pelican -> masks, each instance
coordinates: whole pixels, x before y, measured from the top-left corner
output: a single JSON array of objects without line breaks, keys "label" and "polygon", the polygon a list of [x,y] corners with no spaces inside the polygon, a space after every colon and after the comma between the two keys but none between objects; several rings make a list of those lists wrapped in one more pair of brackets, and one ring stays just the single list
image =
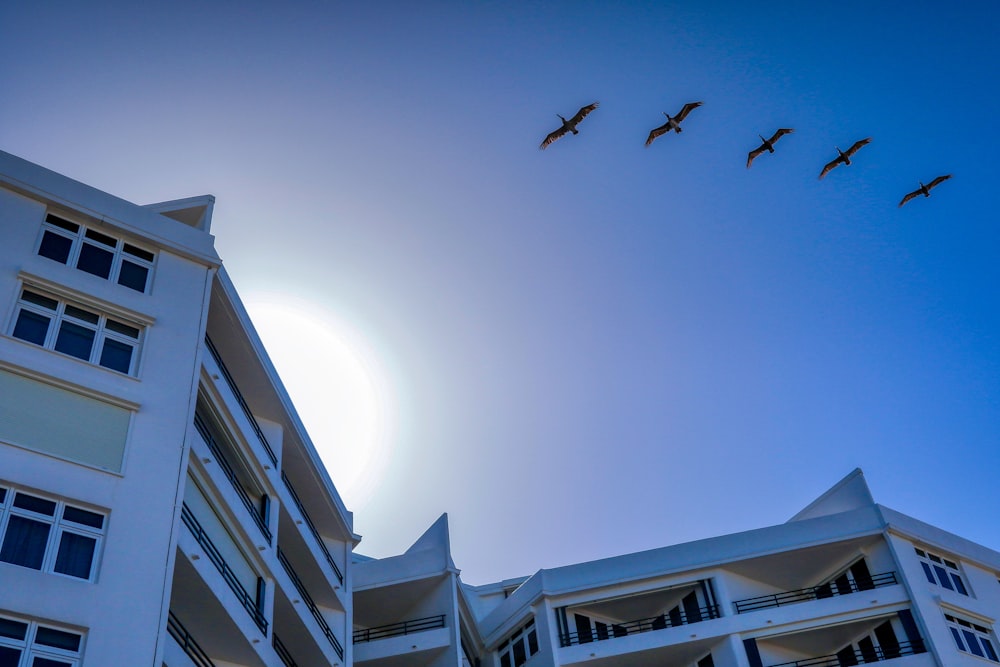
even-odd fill
[{"label": "pelican", "polygon": [[662,112],[667,119],[666,123],[652,130],[649,134],[645,144],[648,147],[658,137],[672,130],[679,134],[682,130],[680,124],[692,110],[702,105],[704,102],[693,102],[685,104],[678,114],[672,118],[667,112]]},{"label": "pelican", "polygon": [[871,141],[871,137],[856,141],[846,152],[841,150],[837,146],[838,157],[825,165],[819,176],[820,180],[834,168],[840,164],[851,165],[850,157],[854,155],[861,147],[867,144]]},{"label": "pelican", "polygon": [[568,132],[575,134],[579,133],[576,127],[586,116],[599,106],[598,102],[580,108],[576,114],[568,120],[560,115],[556,114],[562,121],[562,126],[556,130],[548,134],[538,148],[544,149],[552,143],[563,136]]},{"label": "pelican", "polygon": [[749,152],[746,167],[750,168],[752,161],[766,150],[772,154],[774,151],[774,145],[780,138],[786,134],[795,132],[790,128],[781,128],[775,132],[770,139],[765,139],[762,135],[758,135],[763,143],[759,147]]},{"label": "pelican", "polygon": [[905,195],[897,207],[901,207],[911,199],[921,194],[925,197],[930,197],[930,190],[946,180],[951,178],[952,174],[947,174],[936,178],[926,185],[922,182],[920,182],[920,188]]}]

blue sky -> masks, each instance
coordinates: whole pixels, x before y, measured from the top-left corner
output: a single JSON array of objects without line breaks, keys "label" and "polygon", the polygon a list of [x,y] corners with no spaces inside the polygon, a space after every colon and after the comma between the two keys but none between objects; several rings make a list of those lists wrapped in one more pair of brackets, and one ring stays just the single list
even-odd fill
[{"label": "blue sky", "polygon": [[[140,204],[208,193],[218,197],[213,230],[227,269],[247,302],[287,304],[332,328],[377,379],[380,461],[363,491],[344,492],[367,554],[399,553],[443,512],[449,512],[456,560],[468,582],[480,583],[553,566],[782,522],[856,466],[862,467],[878,501],[997,549],[1000,530],[989,509],[1000,505],[1000,268],[1000,230],[995,205],[1000,104],[995,46],[1000,10],[985,3],[847,3],[601,3],[386,2],[196,3],[7,3],[0,7],[0,148]],[[312,430],[335,481],[347,488],[357,443],[330,440]],[[539,152],[537,145],[565,117],[595,100],[602,104],[572,135]],[[642,146],[650,128],[696,99],[705,103],[684,121],[684,131]],[[869,135],[873,142],[821,181],[816,176],[841,148]],[[315,372],[289,389],[298,402],[329,392],[330,380]],[[780,126],[797,130],[746,169],[746,153]],[[955,177],[900,209],[902,195],[945,172]],[[272,349],[302,347],[296,327],[277,328]]]}]

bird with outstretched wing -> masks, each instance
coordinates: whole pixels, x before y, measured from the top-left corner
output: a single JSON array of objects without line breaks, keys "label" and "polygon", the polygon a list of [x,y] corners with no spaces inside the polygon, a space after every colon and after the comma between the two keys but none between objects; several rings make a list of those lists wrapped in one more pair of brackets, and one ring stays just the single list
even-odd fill
[{"label": "bird with outstretched wing", "polygon": [[769,139],[765,139],[762,135],[758,135],[762,142],[759,147],[749,152],[746,166],[749,168],[754,159],[766,151],[774,153],[774,144],[784,135],[795,132],[792,128],[780,128]]},{"label": "bird with outstretched wing", "polygon": [[598,101],[579,109],[577,113],[569,119],[567,119],[558,114],[557,115],[562,121],[562,126],[547,135],[538,148],[544,149],[567,133],[578,134],[576,127],[585,117],[599,106]]},{"label": "bird with outstretched wing", "polygon": [[824,178],[831,170],[840,164],[851,165],[850,158],[863,146],[872,141],[871,136],[856,142],[846,151],[842,151],[836,147],[839,154],[837,158],[826,164],[819,176],[820,179]]},{"label": "bird with outstretched wing", "polygon": [[665,112],[661,112],[668,119],[664,124],[650,131],[645,144],[648,148],[656,138],[672,130],[679,134],[682,130],[680,124],[692,110],[702,105],[703,102],[686,103],[677,115],[672,117]]},{"label": "bird with outstretched wing", "polygon": [[922,195],[925,197],[930,197],[930,190],[946,180],[950,179],[953,175],[947,174],[936,178],[926,185],[920,182],[920,187],[916,190],[905,195],[897,207],[901,207],[910,200],[917,196]]}]

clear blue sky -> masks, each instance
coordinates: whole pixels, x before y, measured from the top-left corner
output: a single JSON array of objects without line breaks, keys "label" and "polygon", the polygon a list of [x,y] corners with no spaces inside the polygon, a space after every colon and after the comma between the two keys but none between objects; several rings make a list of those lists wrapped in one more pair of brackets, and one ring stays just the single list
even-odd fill
[{"label": "clear blue sky", "polygon": [[[1000,6],[981,2],[833,3],[574,2],[168,3],[3,3],[0,7],[0,148],[140,204],[207,193],[218,196],[213,230],[226,265],[244,299],[294,300],[298,308],[354,331],[384,378],[387,465],[368,496],[351,501],[364,552],[380,556],[400,552],[444,510],[450,514],[456,563],[474,584],[559,565],[782,522],[857,465],[863,468],[879,502],[1000,549],[1000,321],[1000,227],[997,212]],[[600,100],[579,133],[538,151],[540,140],[582,105]],[[649,130],[695,99],[705,103],[684,121],[685,132],[642,146]],[[816,175],[837,150],[870,135],[874,141],[820,182]],[[797,130],[746,169],[746,153],[780,126]],[[352,444],[318,439],[336,481]],[[901,196],[944,172],[955,178],[899,209]],[[293,396],[325,391],[319,376],[311,388],[290,386]]]}]

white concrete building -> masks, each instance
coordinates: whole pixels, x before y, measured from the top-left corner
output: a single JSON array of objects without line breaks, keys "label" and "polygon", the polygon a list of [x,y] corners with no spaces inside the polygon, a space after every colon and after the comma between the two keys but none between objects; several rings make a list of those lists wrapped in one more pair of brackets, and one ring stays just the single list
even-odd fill
[{"label": "white concrete building", "polygon": [[0,559],[0,667],[177,666],[549,667],[584,665],[591,667],[826,667],[883,662],[901,667],[968,667],[1000,663],[995,627],[1000,611],[1000,554],[875,503],[860,470],[854,471],[783,525],[563,567],[482,586],[465,585],[452,558],[447,517],[442,515],[404,554],[379,560],[356,555],[352,519],[325,471],[216,255],[210,230],[213,199],[207,196],[141,207],[0,152]]}]

